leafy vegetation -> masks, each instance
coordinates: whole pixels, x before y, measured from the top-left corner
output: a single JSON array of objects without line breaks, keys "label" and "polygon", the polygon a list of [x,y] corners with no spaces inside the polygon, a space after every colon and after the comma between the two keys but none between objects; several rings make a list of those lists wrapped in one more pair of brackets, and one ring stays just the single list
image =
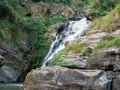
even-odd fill
[{"label": "leafy vegetation", "polygon": [[102,41],[95,45],[95,48],[94,46],[93,51],[97,51],[98,49],[105,48],[109,47],[114,46],[120,47],[120,37],[117,37],[112,40],[108,40]]},{"label": "leafy vegetation", "polygon": [[42,2],[52,3],[56,3],[61,4],[70,5],[71,4],[71,0],[32,0],[35,2],[44,1]]},{"label": "leafy vegetation", "polygon": [[94,17],[103,16],[105,16],[110,10],[114,8],[117,3],[120,3],[120,0],[108,0],[110,1],[106,0],[94,0],[90,1],[92,0],[88,0],[88,4],[89,3],[87,7],[90,7],[91,9],[90,15]]},{"label": "leafy vegetation", "polygon": [[61,58],[62,53],[60,52],[56,54],[55,54],[53,58],[50,60],[49,65],[53,65],[64,66],[70,66],[72,64],[63,60],[65,59]]},{"label": "leafy vegetation", "polygon": [[115,8],[107,15],[101,19],[102,18],[95,19],[91,25],[90,28],[93,29],[100,29],[104,30],[109,31],[115,30],[116,26],[116,24],[118,24],[120,20],[120,4],[117,4]]},{"label": "leafy vegetation", "polygon": [[2,17],[8,16],[7,17],[9,20],[14,22],[17,23],[17,21],[20,17],[25,16],[26,16],[27,13],[30,13],[30,11],[24,7],[22,7],[19,1],[20,0],[4,0],[0,1],[0,8],[1,6],[0,11],[2,14],[3,15],[0,15]]},{"label": "leafy vegetation", "polygon": [[[28,68],[25,68],[29,65],[23,65],[23,76],[30,70],[37,67],[41,66],[41,63],[48,49],[48,38],[45,34],[50,32],[48,30],[49,26],[50,26],[58,22],[59,21],[65,22],[65,21],[67,17],[66,17],[62,15],[47,16],[43,18],[37,17],[28,16],[26,15],[32,13],[28,7],[20,4],[22,0],[0,0],[0,41],[8,43],[13,46],[18,47],[22,46],[25,41],[27,41],[32,52],[33,56],[30,61],[30,64]],[[91,26],[92,29],[102,29],[109,30],[109,31],[113,30],[116,25],[120,20],[120,4],[119,4],[115,7],[116,4],[120,2],[120,0],[74,0],[33,0],[31,1],[37,2],[41,1],[49,3],[55,3],[59,4],[68,5],[78,11],[81,11],[88,8],[90,11],[89,15],[90,15],[96,18],[96,17],[100,17],[106,15],[104,18],[100,19],[96,19],[92,25]],[[84,55],[88,56],[91,54],[81,45],[80,45],[78,41],[74,41],[76,42],[69,43],[66,45],[66,49],[63,50],[54,56],[50,63],[54,64],[53,65],[67,66],[71,65],[69,63],[64,61],[61,57],[61,55],[65,54],[74,53],[79,53],[83,51]],[[94,48],[94,51],[100,49],[100,48],[109,47],[114,45],[119,46],[120,44],[120,38],[115,38],[115,39],[108,41],[101,41],[103,42],[97,44]],[[29,0],[23,0],[23,3],[24,1],[26,2],[28,1],[29,3]],[[108,13],[111,9],[113,11],[109,13]],[[85,36],[85,32],[81,34]],[[55,61],[57,58],[57,62]]]},{"label": "leafy vegetation", "polygon": [[81,52],[83,48],[82,45],[80,45],[78,41],[74,41],[69,43],[68,44],[65,49],[60,52],[63,54],[76,53],[80,53]]},{"label": "leafy vegetation", "polygon": [[10,22],[6,19],[0,19],[0,35],[1,33],[0,38],[1,41],[5,41],[5,42],[13,45],[14,46],[20,46],[24,40],[26,38],[25,33],[22,29],[15,24]]},{"label": "leafy vegetation", "polygon": [[65,22],[67,18],[67,17],[63,15],[58,14],[56,15],[47,17],[47,19],[46,17],[44,21],[46,22],[44,22],[47,27],[48,25],[48,27],[52,25],[57,23],[58,21]]},{"label": "leafy vegetation", "polygon": [[87,32],[87,30],[84,30],[81,34],[81,36],[85,36]]},{"label": "leafy vegetation", "polygon": [[71,0],[72,3],[71,4],[72,7],[77,10],[80,11],[87,9],[90,9],[89,16],[91,16],[95,18],[98,17],[104,16],[116,6],[116,4],[120,3],[120,0],[108,0],[110,1],[106,0]]},{"label": "leafy vegetation", "polygon": [[28,34],[29,32],[29,38],[30,36],[29,40],[31,43],[31,45],[33,49],[35,52],[34,51],[34,56],[31,62],[30,66],[31,70],[32,68],[36,68],[36,67],[40,66],[41,63],[44,56],[45,56],[46,52],[47,49],[44,48],[47,48],[47,42],[46,44],[47,40],[47,36],[46,38],[45,34],[47,30],[47,29],[44,23],[44,20],[40,18],[36,18],[38,17],[34,18],[24,17],[25,18],[20,18],[22,19],[18,22],[21,22],[24,26],[25,27],[26,27]]}]

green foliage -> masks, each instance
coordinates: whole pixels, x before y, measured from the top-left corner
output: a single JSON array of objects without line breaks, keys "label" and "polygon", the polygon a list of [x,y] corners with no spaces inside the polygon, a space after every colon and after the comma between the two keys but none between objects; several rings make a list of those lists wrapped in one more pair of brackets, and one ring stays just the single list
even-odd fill
[{"label": "green foliage", "polygon": [[78,41],[74,41],[70,43],[69,43],[64,50],[62,50],[63,55],[64,54],[71,53],[80,53],[81,52],[83,48],[79,43]]},{"label": "green foliage", "polygon": [[81,36],[85,36],[87,32],[87,30],[84,30],[81,34]]},{"label": "green foliage", "polygon": [[26,27],[28,34],[29,32],[29,38],[30,36],[29,41],[30,41],[32,45],[30,46],[32,46],[34,51],[35,51],[33,59],[31,60],[30,69],[35,68],[41,65],[41,63],[46,53],[47,47],[47,43],[46,45],[47,39],[45,35],[45,34],[47,30],[47,28],[46,28],[44,20],[41,18],[37,18],[39,17],[34,18],[24,17],[25,18],[20,18],[22,19],[18,22],[21,23],[22,23],[23,26]]},{"label": "green foliage", "polygon": [[71,4],[71,0],[32,0],[35,2],[44,1],[42,2],[52,3],[56,3],[60,4],[69,5]]},{"label": "green foliage", "polygon": [[115,30],[116,26],[115,28],[116,25],[120,20],[119,16],[120,18],[120,4],[117,4],[115,8],[107,15],[101,19],[102,18],[95,19],[91,25],[90,28],[93,29],[100,29],[104,30],[109,31]]},{"label": "green foliage", "polygon": [[88,48],[84,47],[81,52],[83,52],[81,53],[85,56],[88,56],[89,57],[92,52],[92,50],[91,52]]},{"label": "green foliage", "polygon": [[65,21],[67,17],[66,17],[63,15],[53,15],[55,16],[50,16],[45,19],[44,22],[45,20],[45,25],[48,26],[52,25],[58,22],[59,21],[65,22]]},{"label": "green foliage", "polygon": [[70,63],[63,60],[65,59],[61,58],[62,52],[61,54],[61,50],[59,53],[55,54],[53,58],[50,60],[49,64],[52,65],[65,66],[71,66],[72,63]]},{"label": "green foliage", "polygon": [[95,48],[94,46],[93,51],[97,51],[98,49],[105,48],[109,47],[114,46],[120,47],[120,37],[117,37],[112,40],[108,40],[102,41],[95,45]]},{"label": "green foliage", "polygon": [[110,1],[106,0],[91,0],[93,1],[89,0],[88,0],[89,2],[88,8],[89,6],[91,9],[90,15],[95,17],[102,16],[106,15],[108,11],[109,11],[114,8],[117,3],[120,3],[120,0],[108,0]]},{"label": "green foliage", "polygon": [[120,3],[120,0],[108,0],[110,1],[106,0],[70,0],[71,4],[69,5],[76,10],[81,11],[85,9],[90,9],[89,15],[95,18],[96,17],[105,16],[110,10],[114,8],[117,3]]},{"label": "green foliage", "polygon": [[0,3],[0,8],[1,6],[0,11],[1,13],[2,11],[2,15],[0,15],[1,17],[8,16],[9,20],[13,21],[13,22],[17,23],[17,21],[20,17],[24,16],[31,11],[28,10],[24,7],[22,7],[19,1],[20,0],[2,0]]},{"label": "green foliage", "polygon": [[14,46],[20,46],[25,38],[24,32],[20,29],[22,28],[18,28],[20,27],[15,24],[10,22],[6,19],[1,18],[0,21],[0,35],[1,33],[0,38],[1,36],[0,40],[2,41],[6,41],[5,42],[10,44]]},{"label": "green foliage", "polygon": [[71,0],[71,7],[78,11],[80,11],[84,10],[89,3],[89,0]]}]

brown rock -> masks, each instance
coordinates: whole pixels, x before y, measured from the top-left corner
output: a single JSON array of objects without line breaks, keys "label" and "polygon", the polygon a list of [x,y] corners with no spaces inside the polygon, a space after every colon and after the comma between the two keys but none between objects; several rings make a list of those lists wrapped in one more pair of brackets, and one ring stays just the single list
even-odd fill
[{"label": "brown rock", "polygon": [[106,77],[106,73],[104,71],[98,70],[84,70],[74,69],[70,69],[62,67],[55,66],[53,67],[47,67],[40,69],[41,68],[34,70],[32,70],[27,76],[24,83],[23,90],[110,90],[110,82]]},{"label": "brown rock", "polygon": [[34,16],[42,16],[43,17],[47,15],[52,16],[52,15],[61,14],[69,17],[73,17],[75,13],[74,10],[73,10],[66,5],[67,6],[53,3],[50,4],[46,3],[40,2],[38,3],[33,3],[28,5],[31,7],[33,17]]},{"label": "brown rock", "polygon": [[117,71],[115,70],[120,70],[119,63],[120,65],[120,61],[117,59],[120,59],[119,57],[120,57],[119,53],[120,55],[120,52],[118,52],[118,48],[112,47],[110,48],[105,48],[91,54],[89,61],[90,65],[90,68],[94,69],[98,69],[111,70],[112,71],[113,70]]}]

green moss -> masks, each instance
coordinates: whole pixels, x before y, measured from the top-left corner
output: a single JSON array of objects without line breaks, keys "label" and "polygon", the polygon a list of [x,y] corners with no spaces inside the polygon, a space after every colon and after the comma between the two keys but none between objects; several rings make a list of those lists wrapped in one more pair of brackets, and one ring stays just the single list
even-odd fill
[{"label": "green moss", "polygon": [[97,51],[98,49],[105,48],[109,47],[114,46],[120,47],[120,37],[117,37],[112,40],[108,40],[102,41],[95,45],[95,48],[94,46],[93,51]]}]

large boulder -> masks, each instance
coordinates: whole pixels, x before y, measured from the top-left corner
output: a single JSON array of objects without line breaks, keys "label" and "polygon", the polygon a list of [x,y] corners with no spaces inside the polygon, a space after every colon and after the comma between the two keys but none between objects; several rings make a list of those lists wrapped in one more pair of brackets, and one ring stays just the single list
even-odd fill
[{"label": "large boulder", "polygon": [[70,69],[63,67],[55,66],[51,66],[53,67],[46,67],[41,69],[39,68],[35,70],[33,70],[29,73],[28,74],[26,78],[24,83],[23,90],[110,90],[110,80],[107,79],[106,74],[104,71],[98,70],[84,70],[74,69]]},{"label": "large boulder", "polygon": [[111,90],[120,90],[120,76],[116,77],[118,78],[113,79],[113,89]]},{"label": "large boulder", "polygon": [[109,47],[111,48],[107,48],[101,49],[91,54],[91,55],[89,59],[89,68],[96,69],[110,70],[113,71],[120,71],[120,53],[119,48],[113,47]]}]

